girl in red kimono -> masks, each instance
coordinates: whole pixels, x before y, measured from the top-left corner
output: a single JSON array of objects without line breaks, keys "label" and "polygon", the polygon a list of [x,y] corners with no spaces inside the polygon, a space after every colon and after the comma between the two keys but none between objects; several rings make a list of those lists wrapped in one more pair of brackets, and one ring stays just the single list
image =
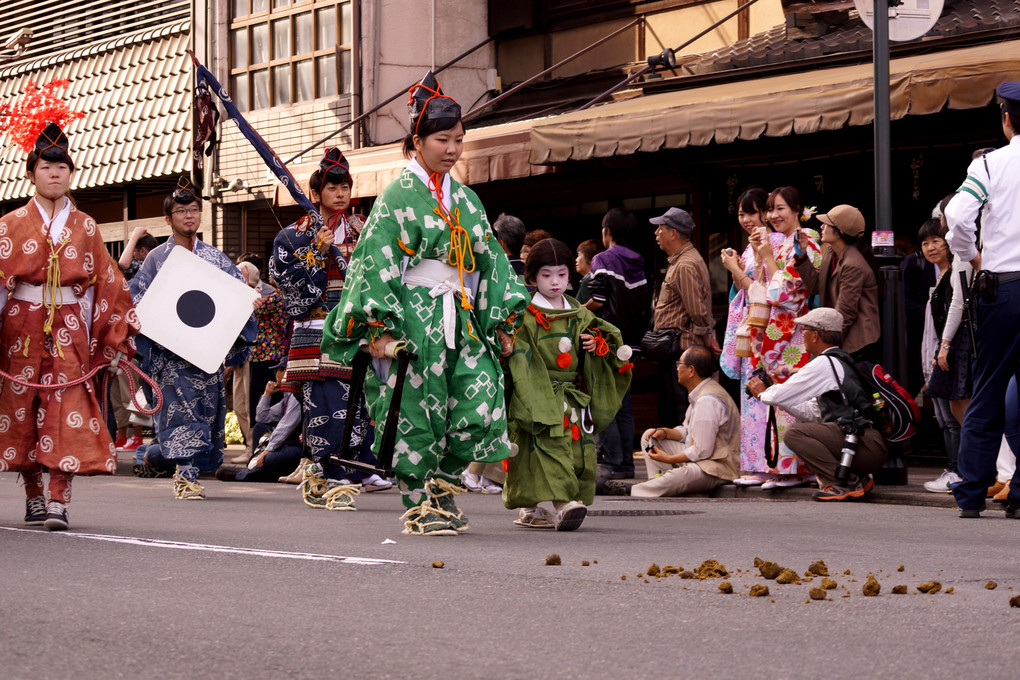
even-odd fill
[{"label": "girl in red kimono", "polygon": [[[0,378],[0,471],[20,471],[27,495],[26,525],[43,525],[50,530],[66,530],[73,474],[113,474],[116,469],[115,451],[91,381],[56,389],[36,389],[23,383],[51,385],[70,382],[85,375],[96,363],[135,353],[129,336],[140,329],[125,280],[106,249],[95,221],[75,208],[67,195],[74,165],[68,153],[67,138],[56,124],[49,123],[39,136],[28,157],[27,171],[37,193],[27,205],[0,218],[0,370],[18,379]],[[49,470],[49,504],[46,500],[42,471]]]}]

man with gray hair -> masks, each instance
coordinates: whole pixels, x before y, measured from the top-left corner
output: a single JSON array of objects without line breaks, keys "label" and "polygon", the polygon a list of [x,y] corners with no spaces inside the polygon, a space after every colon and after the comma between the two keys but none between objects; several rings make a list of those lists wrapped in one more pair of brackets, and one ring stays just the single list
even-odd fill
[{"label": "man with gray hair", "polygon": [[[660,217],[651,218],[649,222],[657,227],[654,233],[657,244],[667,254],[669,266],[654,303],[654,330],[677,329],[680,352],[694,344],[703,344],[717,354],[720,350],[713,331],[714,325],[711,308],[711,288],[707,265],[691,239],[695,224],[690,214],[684,210],[673,207]],[[659,395],[659,422],[678,422],[684,417],[688,404],[687,391],[677,380],[674,360],[660,362],[661,385]]]},{"label": "man with gray hair", "polygon": [[526,226],[519,218],[502,212],[494,222],[492,227],[499,243],[505,252],[515,273],[520,277],[523,273],[523,263],[520,256],[526,233]]},{"label": "man with gray hair", "polygon": [[[784,383],[767,386],[757,377],[747,382],[746,389],[764,403],[784,409],[802,422],[786,427],[783,441],[803,462],[816,472],[820,488],[813,496],[817,501],[847,501],[859,499],[872,491],[874,484],[871,475],[885,464],[889,445],[882,435],[865,416],[871,409],[871,400],[857,373],[852,358],[841,348],[844,317],[836,309],[820,307],[794,320],[802,327],[805,347],[814,358]],[[852,472],[845,481],[836,477],[842,450],[851,434],[856,438],[856,452],[850,464]]]},{"label": "man with gray hair", "polygon": [[[254,444],[251,433],[253,425],[251,417],[250,399],[251,381],[250,360],[246,357],[226,364],[224,378],[230,377],[232,382],[232,403],[235,416],[245,444],[246,449],[227,461],[234,464],[247,464],[251,457]],[[237,263],[238,269],[249,287],[259,289],[260,279],[259,268],[251,262],[242,260]]]}]

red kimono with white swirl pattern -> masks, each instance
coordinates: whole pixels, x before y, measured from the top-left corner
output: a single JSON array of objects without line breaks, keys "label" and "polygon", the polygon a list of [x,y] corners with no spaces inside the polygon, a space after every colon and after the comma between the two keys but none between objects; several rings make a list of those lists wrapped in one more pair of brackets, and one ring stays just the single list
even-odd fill
[{"label": "red kimono with white swirl pattern", "polygon": [[[130,336],[140,329],[126,282],[105,246],[95,220],[71,206],[69,217],[55,244],[34,200],[0,219],[0,369],[27,382],[54,384],[71,381],[86,374],[94,364],[113,358],[119,350],[129,357],[135,352]],[[94,381],[59,389],[32,389],[0,376],[0,471],[30,471],[42,467],[73,474],[113,474],[116,469],[116,453],[101,413]],[[54,293],[41,295],[47,289]]]}]

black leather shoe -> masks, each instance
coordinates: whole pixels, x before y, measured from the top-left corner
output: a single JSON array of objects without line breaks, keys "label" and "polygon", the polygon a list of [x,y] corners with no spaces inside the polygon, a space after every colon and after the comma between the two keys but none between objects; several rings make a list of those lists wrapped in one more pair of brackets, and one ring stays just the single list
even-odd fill
[{"label": "black leather shoe", "polygon": [[606,484],[602,495],[613,496],[629,496],[631,487],[630,485],[617,481],[608,481]]},{"label": "black leather shoe", "polygon": [[1016,519],[1020,519],[1020,500],[1011,499],[1007,499],[1006,505],[1005,516],[1007,518]]},{"label": "black leather shoe", "polygon": [[959,514],[959,518],[979,518],[981,515],[982,509],[960,509]]}]

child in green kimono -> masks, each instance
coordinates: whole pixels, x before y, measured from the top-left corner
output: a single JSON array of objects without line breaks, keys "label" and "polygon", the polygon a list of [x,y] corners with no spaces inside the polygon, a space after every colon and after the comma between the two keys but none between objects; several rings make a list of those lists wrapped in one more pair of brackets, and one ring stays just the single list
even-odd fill
[{"label": "child in green kimono", "polygon": [[[614,419],[631,379],[631,351],[617,328],[601,320],[565,293],[574,257],[570,248],[556,239],[545,239],[533,246],[525,265],[525,281],[537,288],[508,362],[515,387],[509,407],[509,430],[511,439],[519,448],[519,454],[510,460],[502,498],[507,508],[521,508],[516,524],[528,528],[555,528],[562,532],[579,528],[595,495],[597,469],[594,436]],[[551,509],[540,504],[551,502]]]},{"label": "child in green kimono", "polygon": [[[405,142],[405,152],[415,156],[397,179],[379,195],[351,258],[342,297],[325,321],[322,353],[348,365],[358,351],[368,351],[376,361],[364,384],[368,408],[379,432],[384,432],[395,383],[396,367],[389,364],[387,350],[404,343],[418,357],[410,363],[403,387],[394,453],[394,471],[405,507],[405,533],[419,535],[454,535],[467,529],[469,524],[452,497],[463,490],[458,477],[470,462],[498,462],[510,455],[500,355],[510,355],[513,334],[527,306],[527,295],[492,232],[478,196],[448,175],[463,149],[464,130],[457,103],[442,93],[431,72],[411,91],[410,112],[412,133]],[[377,437],[374,450],[377,455],[381,437]]]}]

